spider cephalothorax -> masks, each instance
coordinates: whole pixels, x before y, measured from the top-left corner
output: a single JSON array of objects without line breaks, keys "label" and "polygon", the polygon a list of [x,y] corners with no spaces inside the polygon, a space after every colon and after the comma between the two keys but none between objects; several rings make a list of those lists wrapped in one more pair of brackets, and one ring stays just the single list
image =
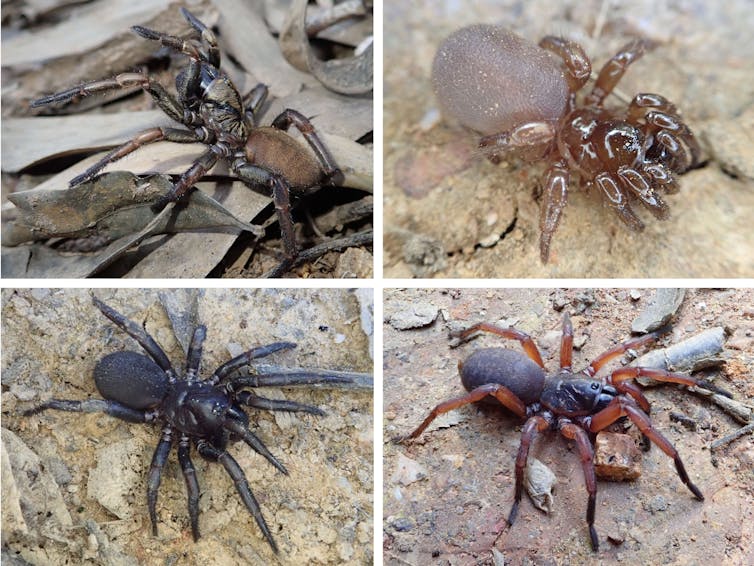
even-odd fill
[{"label": "spider cephalothorax", "polygon": [[[272,195],[280,225],[285,257],[267,276],[279,276],[290,268],[298,254],[290,208],[290,196],[310,193],[321,185],[339,183],[342,175],[330,153],[307,118],[296,110],[286,109],[267,127],[257,126],[256,117],[267,97],[267,86],[259,84],[243,98],[230,79],[220,68],[220,52],[214,33],[185,8],[181,8],[182,14],[194,30],[200,34],[200,40],[186,40],[140,26],[133,26],[133,31],[144,38],[153,40],[188,57],[190,62],[176,77],[177,99],[145,73],[133,72],[120,74],[113,78],[82,84],[32,102],[32,107],[68,101],[74,98],[125,87],[140,87],[152,96],[161,110],[188,129],[158,127],[142,132],[130,141],[114,149],[86,171],[70,181],[71,186],[90,180],[106,166],[144,145],[164,140],[180,143],[203,142],[210,147],[178,179],[170,192],[155,202],[154,209],[161,210],[169,203],[180,199],[221,159],[227,161],[233,174],[249,185],[266,187]],[[314,156],[286,132],[292,124],[299,130],[313,151]]]},{"label": "spider cephalothorax", "polygon": [[612,110],[602,105],[630,65],[645,53],[649,43],[636,39],[626,45],[602,67],[592,90],[580,104],[575,95],[591,77],[591,62],[580,45],[564,38],[547,36],[536,46],[506,29],[490,25],[474,25],[457,31],[444,41],[435,58],[432,73],[434,88],[441,106],[446,113],[482,135],[479,146],[494,163],[509,151],[531,161],[544,159],[548,164],[542,187],[540,256],[544,263],[548,260],[551,241],[565,207],[571,173],[576,174],[586,186],[595,189],[631,230],[642,230],[645,226],[632,209],[631,203],[638,201],[659,219],[668,218],[668,206],[659,194],[679,191],[675,175],[695,166],[700,156],[700,148],[690,129],[683,123],[674,104],[658,94],[638,93],[626,109]]},{"label": "spider cephalothorax", "polygon": [[564,318],[559,371],[547,376],[539,350],[530,336],[514,328],[503,328],[485,323],[477,324],[457,334],[462,341],[471,338],[478,332],[489,332],[505,338],[519,341],[526,353],[500,348],[488,348],[477,350],[459,364],[459,371],[466,395],[440,403],[413,432],[396,440],[401,442],[418,437],[437,416],[470,403],[494,399],[526,421],[522,429],[521,441],[515,464],[515,497],[507,522],[512,525],[516,517],[524,486],[524,473],[531,444],[538,433],[553,431],[575,441],[580,455],[588,495],[587,520],[592,547],[596,551],[600,545],[594,525],[597,486],[593,457],[592,436],[623,417],[628,417],[645,436],[673,460],[679,477],[697,499],[704,500],[702,493],[690,479],[676,449],[654,426],[649,417],[650,403],[641,390],[632,380],[638,377],[649,377],[660,381],[703,387],[729,397],[729,393],[709,383],[683,374],[643,367],[622,367],[601,380],[593,379],[598,371],[610,361],[631,349],[638,348],[657,339],[660,333],[654,332],[622,343],[598,356],[583,371],[575,372],[571,369],[573,340],[573,330],[567,313]]},{"label": "spider cephalothorax", "polygon": [[206,329],[203,325],[196,327],[187,354],[185,375],[174,369],[164,351],[143,328],[94,297],[94,303],[103,314],[138,342],[148,355],[130,351],[116,352],[103,357],[94,367],[94,377],[97,388],[104,399],[72,400],[53,399],[26,411],[25,415],[36,414],[47,409],[90,413],[103,412],[111,416],[134,423],[154,423],[162,426],[162,435],[154,453],[148,476],[147,499],[153,534],[157,535],[156,503],[162,472],[172,448],[177,445],[177,455],[187,486],[189,515],[194,541],[199,539],[199,483],[190,455],[192,445],[205,460],[221,463],[232,479],[240,498],[253,517],[272,549],[277,552],[278,548],[240,466],[226,449],[231,442],[242,440],[284,474],[288,473],[284,466],[249,428],[249,418],[244,408],[305,412],[320,416],[325,414],[319,408],[288,400],[270,399],[258,396],[246,389],[252,387],[351,382],[350,378],[325,372],[292,372],[240,375],[236,372],[255,360],[295,346],[292,342],[278,342],[254,348],[222,364],[207,378],[200,378],[200,366]]}]

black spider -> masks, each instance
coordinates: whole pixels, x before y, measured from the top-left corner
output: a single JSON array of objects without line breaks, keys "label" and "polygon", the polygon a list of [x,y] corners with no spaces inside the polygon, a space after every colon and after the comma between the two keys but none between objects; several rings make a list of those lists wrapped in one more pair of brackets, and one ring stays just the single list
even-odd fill
[{"label": "black spider", "polygon": [[249,364],[251,360],[296,346],[290,342],[278,342],[254,348],[220,365],[207,379],[201,380],[198,376],[206,327],[202,324],[195,329],[187,355],[185,376],[180,376],[172,366],[166,354],[146,330],[94,297],[93,302],[102,313],[139,343],[149,356],[132,351],[116,352],[103,357],[94,368],[94,378],[98,390],[105,399],[71,400],[52,399],[38,406],[25,411],[23,415],[32,415],[48,409],[76,412],[101,412],[129,422],[162,424],[162,436],[153,456],[148,477],[147,499],[153,534],[157,535],[156,503],[162,472],[172,446],[177,442],[178,459],[187,485],[189,514],[194,541],[199,538],[198,517],[199,486],[190,456],[191,443],[206,460],[221,463],[231,477],[244,504],[253,516],[272,549],[277,553],[278,548],[249,486],[244,473],[236,461],[226,450],[228,443],[242,440],[279,470],[287,475],[287,470],[249,429],[249,418],[243,407],[271,410],[300,411],[320,416],[326,414],[316,407],[286,400],[267,399],[245,390],[246,387],[300,385],[322,383],[343,383],[352,381],[347,377],[317,373],[271,373],[230,377],[234,372]]},{"label": "black spider", "polygon": [[[181,14],[200,36],[201,41],[183,39],[140,26],[133,26],[132,30],[143,38],[155,41],[188,57],[190,62],[176,77],[177,100],[157,82],[142,72],[123,73],[112,78],[82,84],[31,102],[32,108],[54,103],[66,102],[76,98],[110,90],[138,86],[150,94],[163,112],[189,129],[158,127],[139,133],[136,137],[111,151],[86,171],[70,181],[71,187],[90,180],[106,166],[133,152],[141,146],[163,140],[181,143],[205,142],[210,147],[181,176],[169,192],[156,201],[152,208],[160,211],[170,202],[178,201],[221,159],[227,160],[233,173],[248,185],[267,187],[272,195],[280,226],[285,256],[278,266],[264,276],[277,278],[291,268],[298,254],[291,211],[290,196],[308,194],[325,184],[339,184],[343,177],[334,160],[307,117],[295,110],[287,109],[275,118],[269,127],[257,126],[256,116],[267,98],[267,87],[260,83],[243,98],[226,74],[220,70],[221,56],[214,33],[185,8],[181,8]],[[292,124],[299,130],[315,154],[316,159],[296,140],[285,132]]]}]

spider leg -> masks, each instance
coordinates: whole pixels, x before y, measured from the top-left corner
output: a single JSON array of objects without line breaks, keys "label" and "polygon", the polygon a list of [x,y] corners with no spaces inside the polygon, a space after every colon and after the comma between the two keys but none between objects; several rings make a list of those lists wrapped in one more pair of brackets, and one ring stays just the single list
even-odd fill
[{"label": "spider leg", "polygon": [[598,537],[594,525],[595,515],[596,493],[597,490],[595,470],[593,461],[594,455],[593,449],[587,433],[581,428],[575,424],[568,422],[561,424],[560,431],[563,436],[576,442],[579,453],[588,495],[587,520],[593,550],[597,551],[599,547]]},{"label": "spider leg", "polygon": [[288,472],[284,465],[276,459],[259,438],[251,432],[245,424],[237,420],[229,419],[223,423],[223,427],[227,430],[237,435],[248,445],[255,451],[266,459],[275,467],[284,474],[288,475]]},{"label": "spider leg", "polygon": [[551,242],[553,236],[559,224],[562,214],[567,202],[569,178],[569,172],[565,162],[562,160],[551,165],[547,170],[543,184],[543,202],[540,214],[540,257],[544,264],[548,261]]},{"label": "spider leg", "polygon": [[156,127],[142,132],[131,140],[113,149],[104,156],[84,172],[69,181],[69,186],[75,186],[91,179],[108,165],[130,154],[145,145],[164,140],[180,143],[193,143],[202,141],[200,137],[195,133],[190,131],[173,128]]},{"label": "spider leg", "polygon": [[254,518],[261,531],[275,553],[278,553],[278,548],[274,540],[271,532],[265,521],[258,503],[254,497],[249,487],[248,482],[241,468],[232,456],[225,451],[217,449],[205,440],[199,440],[197,444],[197,449],[202,456],[213,461],[218,461],[223,464],[227,472],[233,480],[237,491],[243,502]]},{"label": "spider leg", "polygon": [[213,385],[221,381],[230,374],[240,368],[248,365],[252,359],[264,357],[285,349],[295,348],[297,344],[289,342],[279,342],[260,346],[247,351],[235,357],[221,365],[215,370],[208,381]]},{"label": "spider leg", "polygon": [[641,57],[649,47],[649,43],[643,40],[636,39],[626,45],[604,65],[600,71],[592,91],[585,99],[586,105],[601,105],[605,97],[609,95],[623,76],[629,66]]},{"label": "spider leg", "polygon": [[219,68],[221,63],[221,56],[216,37],[212,31],[202,22],[191,13],[188,9],[181,7],[180,9],[181,13],[191,26],[200,33],[202,40],[207,44],[208,48],[207,57],[203,59],[214,67]]},{"label": "spider leg", "polygon": [[698,500],[704,500],[703,494],[690,480],[678,452],[669,440],[653,427],[650,419],[631,399],[617,397],[605,408],[591,417],[590,431],[595,433],[605,428],[620,418],[626,416],[638,427],[640,431],[662,450],[668,456],[673,459],[678,476]]},{"label": "spider leg", "polygon": [[500,154],[507,152],[515,152],[527,158],[532,158],[542,154],[547,146],[556,136],[555,125],[549,122],[531,122],[519,126],[511,131],[485,136],[479,139],[478,147],[494,163],[500,162]]},{"label": "spider leg", "polygon": [[30,106],[34,108],[54,103],[66,102],[78,96],[86,97],[98,93],[121,88],[140,87],[152,96],[159,108],[176,121],[183,123],[184,110],[180,103],[157,82],[152,80],[147,74],[134,72],[120,74],[110,79],[99,80],[81,84],[60,92],[31,101]]},{"label": "spider leg", "polygon": [[132,31],[146,39],[157,41],[162,45],[185,55],[197,61],[205,61],[209,62],[208,56],[205,56],[197,47],[192,40],[187,40],[148,28],[136,25],[131,27]]},{"label": "spider leg", "polygon": [[95,296],[93,296],[93,303],[104,315],[138,342],[147,353],[157,364],[162,369],[168,374],[170,381],[174,380],[175,373],[166,354],[156,342],[146,331],[143,327],[128,319],[104,303]]},{"label": "spider leg", "polygon": [[319,416],[324,416],[326,413],[318,408],[313,406],[287,400],[275,399],[270,399],[258,396],[248,391],[242,391],[237,394],[236,398],[239,403],[255,408],[276,411],[307,412]]},{"label": "spider leg", "polygon": [[244,375],[231,379],[228,386],[232,389],[243,387],[287,386],[324,384],[331,383],[352,383],[353,379],[349,377],[316,372],[309,372],[287,371],[289,372],[268,373],[249,375]]},{"label": "spider leg", "polygon": [[170,426],[164,426],[161,438],[153,454],[148,476],[147,489],[148,510],[152,526],[153,537],[158,535],[156,507],[158,496],[158,489],[161,482],[161,475],[169,454],[172,444],[172,430]]},{"label": "spider leg", "polygon": [[677,111],[676,106],[664,97],[654,93],[639,93],[634,97],[629,105],[628,112],[628,118],[631,123],[638,123],[640,119],[644,118],[646,114],[649,110],[657,110],[676,115]]},{"label": "spider leg", "polygon": [[268,94],[268,89],[266,85],[259,83],[243,98],[243,104],[246,109],[246,115],[247,119],[252,126],[257,126],[257,120],[256,116],[266,101]]},{"label": "spider leg", "polygon": [[567,71],[566,78],[569,84],[569,88],[571,92],[575,92],[582,88],[590,78],[591,72],[591,64],[590,60],[580,45],[574,42],[561,37],[553,36],[546,36],[539,41],[539,46],[554,53],[563,60]]},{"label": "spider leg", "polygon": [[620,392],[630,395],[643,411],[649,414],[651,410],[651,404],[637,384],[627,380],[616,382],[613,381],[610,375],[606,381],[613,386]]},{"label": "spider leg", "polygon": [[186,381],[191,382],[195,380],[200,367],[203,343],[206,337],[206,325],[198,325],[194,331],[187,355],[186,368]]},{"label": "spider leg", "polygon": [[563,326],[560,353],[560,370],[570,372],[572,366],[573,344],[573,329],[570,317],[566,311],[563,320]]},{"label": "spider leg", "polygon": [[657,340],[657,339],[665,330],[661,329],[654,332],[626,341],[603,353],[593,360],[587,368],[582,372],[591,378],[607,363],[631,349],[635,349]]},{"label": "spider leg", "polygon": [[325,177],[326,182],[330,182],[334,184],[340,184],[342,181],[342,173],[335,162],[332,156],[314,128],[309,119],[296,110],[286,109],[274,119],[271,125],[274,128],[287,131],[292,124],[298,129],[314,152],[322,167]]},{"label": "spider leg", "polygon": [[676,115],[657,110],[650,110],[645,116],[648,133],[657,132],[655,136],[657,140],[673,158],[679,171],[684,171],[698,163],[701,150],[696,139],[690,129]]},{"label": "spider leg", "polygon": [[206,173],[210,169],[216,164],[220,157],[227,156],[228,150],[224,145],[218,144],[214,144],[193,163],[189,169],[184,172],[168,193],[156,200],[152,207],[153,211],[160,211],[170,202],[175,202],[181,199]]},{"label": "spider leg", "polygon": [[126,421],[136,423],[145,423],[154,421],[156,416],[154,410],[136,410],[115,401],[99,399],[77,400],[69,400],[51,399],[38,406],[25,410],[22,415],[27,416],[37,414],[44,410],[52,409],[70,412],[91,413],[102,412],[116,418]]},{"label": "spider leg", "polygon": [[648,377],[655,380],[665,382],[677,383],[689,386],[696,386],[701,387],[730,398],[733,397],[731,393],[705,380],[698,380],[690,376],[683,374],[670,372],[662,369],[638,367],[633,366],[631,367],[626,367],[615,370],[607,379],[608,383],[617,385],[630,379],[634,379],[638,377]]},{"label": "spider leg", "polygon": [[195,469],[190,457],[190,439],[188,435],[182,434],[179,442],[178,451],[178,458],[186,484],[188,500],[188,508],[193,538],[195,542],[200,538],[198,523],[199,507],[198,509],[199,495],[199,487]]},{"label": "spider leg", "polygon": [[232,164],[232,170],[243,180],[253,185],[268,186],[271,190],[280,228],[283,245],[284,259],[273,269],[264,275],[265,278],[274,278],[279,277],[283,274],[294,264],[299,252],[296,242],[293,219],[291,213],[290,188],[287,182],[282,176],[255,165],[243,162]]},{"label": "spider leg", "polygon": [[507,521],[511,527],[515,521],[523,492],[524,471],[526,466],[530,446],[537,433],[543,432],[548,429],[550,425],[544,417],[538,415],[534,415],[527,420],[523,427],[522,431],[520,444],[515,463],[515,476],[516,480],[514,501],[511,508]]},{"label": "spider leg", "polygon": [[648,162],[644,164],[644,172],[650,175],[650,176],[656,184],[660,185],[667,194],[673,194],[679,192],[679,187],[676,179],[671,170],[662,162]]},{"label": "spider leg", "polygon": [[646,135],[652,135],[659,129],[668,129],[676,133],[686,147],[682,149],[683,159],[680,169],[684,170],[698,163],[701,152],[698,142],[689,128],[680,120],[676,106],[665,98],[653,93],[640,93],[635,96],[629,106],[628,115],[629,122],[639,125],[641,120],[645,120],[647,128]]},{"label": "spider leg", "polygon": [[507,339],[513,339],[519,341],[525,352],[536,364],[543,368],[545,367],[540,353],[536,345],[529,335],[512,327],[502,328],[492,324],[486,323],[478,323],[462,331],[450,333],[455,337],[459,337],[460,342],[464,342],[470,339],[477,332],[487,332],[498,335]]},{"label": "spider leg", "polygon": [[417,438],[429,425],[434,419],[440,415],[468,404],[476,402],[488,396],[496,398],[501,404],[522,418],[526,416],[526,406],[509,388],[499,384],[487,384],[476,388],[465,395],[438,404],[415,430],[406,436],[396,438],[394,442],[402,442],[407,440]]},{"label": "spider leg", "polygon": [[629,166],[624,165],[619,168],[617,173],[624,186],[656,217],[659,219],[666,219],[669,215],[669,210],[668,206],[661,198],[653,187],[648,179],[639,171]]},{"label": "spider leg", "polygon": [[631,208],[626,194],[620,185],[611,174],[604,172],[599,174],[595,177],[594,182],[600,193],[607,203],[615,212],[622,221],[631,229],[636,231],[640,231],[644,229],[644,224],[636,215]]}]

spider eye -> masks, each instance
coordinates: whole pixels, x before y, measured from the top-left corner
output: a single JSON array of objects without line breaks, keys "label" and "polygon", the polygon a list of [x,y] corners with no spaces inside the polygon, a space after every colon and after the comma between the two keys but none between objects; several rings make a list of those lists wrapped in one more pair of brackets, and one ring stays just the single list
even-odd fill
[{"label": "spider eye", "polygon": [[590,387],[591,387],[591,389],[596,391],[597,390],[599,389],[599,385],[596,383],[592,383]]}]

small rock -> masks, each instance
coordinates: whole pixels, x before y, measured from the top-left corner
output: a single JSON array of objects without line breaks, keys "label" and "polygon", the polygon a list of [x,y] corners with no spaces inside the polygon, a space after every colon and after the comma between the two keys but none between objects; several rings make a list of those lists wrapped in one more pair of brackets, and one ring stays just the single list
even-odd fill
[{"label": "small rock", "polygon": [[407,457],[401,453],[398,454],[397,469],[391,478],[391,482],[396,483],[400,483],[405,486],[423,479],[427,477],[426,469],[417,462]]},{"label": "small rock", "polygon": [[537,342],[541,350],[552,351],[559,349],[562,335],[562,332],[559,330],[550,330],[545,333],[539,338]]},{"label": "small rock", "polygon": [[400,517],[393,520],[390,524],[395,530],[401,532],[405,532],[411,530],[414,526],[413,522],[409,519],[404,517]]},{"label": "small rock", "polygon": [[500,239],[500,234],[496,233],[493,233],[479,240],[479,245],[483,248],[489,248],[495,245]]},{"label": "small rock", "polygon": [[608,541],[617,546],[622,544],[625,542],[627,534],[626,529],[623,527],[618,526],[607,534]]},{"label": "small rock", "polygon": [[399,309],[388,315],[388,321],[391,326],[398,330],[404,330],[423,327],[432,323],[436,318],[438,314],[438,307],[429,303],[406,303],[402,302],[396,305]]},{"label": "small rock", "polygon": [[625,434],[602,431],[597,436],[595,443],[595,452],[594,463],[596,475],[600,478],[616,481],[621,481],[635,479],[641,476],[641,453],[632,438]]},{"label": "small rock", "polygon": [[104,507],[120,519],[127,519],[133,516],[135,510],[129,494],[134,492],[144,474],[142,458],[144,447],[137,439],[132,438],[127,440],[111,444],[97,450],[97,466],[89,472],[87,487],[87,496],[96,500]]},{"label": "small rock", "polygon": [[696,422],[698,427],[702,430],[707,430],[711,428],[712,424],[712,416],[710,412],[706,408],[702,407],[698,407],[694,414],[694,418]]},{"label": "small rock", "polygon": [[651,499],[646,508],[653,514],[663,511],[667,510],[668,504],[665,498],[661,495],[657,495]]},{"label": "small rock", "polygon": [[644,309],[634,320],[631,325],[632,332],[641,334],[653,331],[665,325],[676,312],[680,306],[685,296],[685,289],[665,288],[659,288],[655,294]]},{"label": "small rock", "polygon": [[629,293],[630,298],[634,301],[638,301],[641,297],[642,295],[640,291],[636,289],[631,289]]},{"label": "small rock", "polygon": [[573,347],[575,350],[580,351],[586,343],[589,337],[587,334],[580,334],[574,337]]},{"label": "small rock", "polygon": [[561,312],[568,303],[569,302],[561,290],[557,290],[553,298],[553,309],[558,312]]}]

